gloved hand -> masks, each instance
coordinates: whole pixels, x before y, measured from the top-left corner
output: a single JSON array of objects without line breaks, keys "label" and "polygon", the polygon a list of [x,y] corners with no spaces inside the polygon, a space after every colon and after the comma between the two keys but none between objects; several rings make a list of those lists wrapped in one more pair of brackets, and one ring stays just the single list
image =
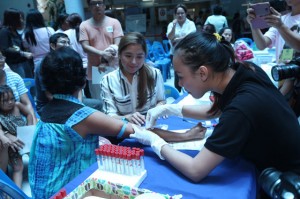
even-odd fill
[{"label": "gloved hand", "polygon": [[134,134],[130,134],[130,138],[134,138],[139,142],[145,145],[150,145],[155,153],[160,157],[160,159],[164,160],[164,158],[162,157],[160,152],[162,147],[163,146],[169,143],[166,142],[160,137],[156,134],[152,132],[145,129],[139,128],[138,126],[134,125],[132,125],[135,132]]},{"label": "gloved hand", "polygon": [[180,116],[182,117],[182,109],[183,105],[175,104],[166,104],[164,105],[158,106],[149,110],[148,110],[146,118],[146,126],[145,126],[147,129],[153,127],[155,124],[157,119],[161,116],[171,115]]}]

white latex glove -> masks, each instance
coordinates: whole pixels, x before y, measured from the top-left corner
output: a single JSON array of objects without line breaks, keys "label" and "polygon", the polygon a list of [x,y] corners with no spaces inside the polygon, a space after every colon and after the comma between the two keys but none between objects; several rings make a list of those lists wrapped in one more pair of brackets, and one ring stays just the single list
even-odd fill
[{"label": "white latex glove", "polygon": [[146,124],[145,126],[147,129],[152,127],[155,126],[156,121],[160,116],[164,116],[173,115],[182,117],[182,109],[183,105],[175,104],[166,104],[164,105],[158,106],[149,110],[148,110],[146,118]]},{"label": "white latex glove", "polygon": [[130,134],[130,138],[134,138],[139,142],[145,145],[150,145],[154,152],[158,155],[160,159],[164,160],[160,152],[161,152],[161,148],[168,143],[156,134],[152,132],[145,129],[139,128],[138,126],[134,125],[132,125],[135,132],[134,134]]}]

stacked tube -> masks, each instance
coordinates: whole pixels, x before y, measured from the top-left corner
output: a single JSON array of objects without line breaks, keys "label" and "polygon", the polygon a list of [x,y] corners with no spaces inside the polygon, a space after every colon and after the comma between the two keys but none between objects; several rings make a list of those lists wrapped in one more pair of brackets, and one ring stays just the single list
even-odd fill
[{"label": "stacked tube", "polygon": [[139,148],[133,147],[133,148],[122,146],[115,145],[111,144],[104,144],[106,145],[102,145],[98,148],[94,150],[97,156],[98,169],[100,170],[107,171],[124,175],[132,176],[137,175],[137,176],[141,175],[144,170],[145,170],[144,161],[144,150]]}]

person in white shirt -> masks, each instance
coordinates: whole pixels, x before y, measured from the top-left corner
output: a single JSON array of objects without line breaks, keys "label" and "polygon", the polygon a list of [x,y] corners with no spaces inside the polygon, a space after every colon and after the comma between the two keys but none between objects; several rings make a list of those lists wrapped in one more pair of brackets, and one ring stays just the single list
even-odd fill
[{"label": "person in white shirt", "polygon": [[67,21],[67,17],[70,16],[66,13],[60,13],[58,17],[55,24],[55,33],[62,33],[70,28],[68,23]]},{"label": "person in white shirt", "polygon": [[101,97],[103,100],[103,112],[117,119],[122,119],[141,126],[145,123],[145,115],[149,109],[165,103],[164,86],[162,75],[159,70],[146,64],[145,63],[145,58],[147,54],[147,46],[144,38],[142,34],[135,32],[133,32],[123,36],[119,44],[118,55],[119,53],[119,68],[105,75],[101,82]]},{"label": "person in white shirt", "polygon": [[[256,45],[259,50],[262,50],[268,47],[276,47],[276,62],[278,63],[282,62],[280,58],[285,49],[290,50],[291,48],[294,52],[294,57],[298,55],[295,53],[300,51],[300,39],[299,32],[297,33],[291,30],[293,28],[299,29],[300,19],[300,0],[286,0],[286,4],[291,9],[286,15],[282,15],[272,7],[270,7],[271,14],[265,17],[264,19],[270,27],[264,35],[261,30],[257,28],[253,28],[251,22],[256,16],[252,8],[247,8],[247,21],[250,25],[253,38]],[[285,95],[293,109],[294,104],[292,94],[297,83],[297,78],[290,78],[282,81],[279,86],[280,92]]]},{"label": "person in white shirt", "polygon": [[26,19],[26,24],[23,36],[22,37],[24,47],[32,53],[35,68],[39,65],[43,58],[50,52],[49,39],[54,33],[54,30],[50,27],[46,27],[43,16],[42,15],[39,11],[35,9],[31,9],[27,14]]},{"label": "person in white shirt", "polygon": [[229,26],[228,25],[228,23],[226,17],[222,15],[222,7],[218,6],[215,6],[213,10],[213,15],[209,16],[206,20],[204,25],[209,24],[213,24],[215,26],[216,30],[216,32],[219,32],[221,28]]},{"label": "person in white shirt", "polygon": [[79,27],[82,21],[82,19],[80,15],[76,13],[71,13],[66,20],[69,25],[70,29],[69,29],[63,32],[68,36],[68,37],[70,41],[70,47],[74,49],[81,57],[83,62],[83,66],[85,69],[86,71],[87,65],[87,55],[84,51],[80,42],[79,41]]},{"label": "person in white shirt", "polygon": [[[183,4],[178,4],[175,8],[174,10],[175,18],[171,23],[169,23],[167,30],[167,36],[169,40],[171,45],[170,54],[171,60],[173,56],[174,47],[177,43],[187,35],[192,32],[196,32],[196,27],[194,22],[188,19],[187,18],[187,9],[185,5]],[[178,77],[175,72],[174,75],[174,85],[180,93],[181,89],[181,88],[178,84]]]}]

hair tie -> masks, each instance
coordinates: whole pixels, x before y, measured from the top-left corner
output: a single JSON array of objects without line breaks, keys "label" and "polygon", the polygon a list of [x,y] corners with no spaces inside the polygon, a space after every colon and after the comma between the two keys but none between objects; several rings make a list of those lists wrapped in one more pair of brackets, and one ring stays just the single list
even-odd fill
[{"label": "hair tie", "polygon": [[213,34],[219,42],[221,41],[222,37],[223,36],[221,36],[217,33],[213,33]]}]

